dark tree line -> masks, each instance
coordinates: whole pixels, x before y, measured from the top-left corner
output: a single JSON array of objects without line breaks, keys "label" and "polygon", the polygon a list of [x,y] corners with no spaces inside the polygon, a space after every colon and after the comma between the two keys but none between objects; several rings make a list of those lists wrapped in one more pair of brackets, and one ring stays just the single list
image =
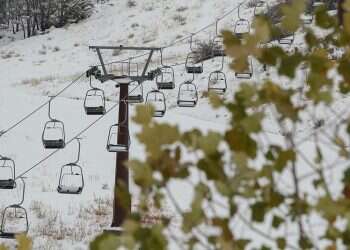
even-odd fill
[{"label": "dark tree line", "polygon": [[87,17],[91,14],[93,7],[92,0],[0,0],[0,27],[11,29],[14,33],[19,32],[23,32],[24,38],[30,37],[46,30],[52,26],[61,27],[69,23],[75,23]]}]

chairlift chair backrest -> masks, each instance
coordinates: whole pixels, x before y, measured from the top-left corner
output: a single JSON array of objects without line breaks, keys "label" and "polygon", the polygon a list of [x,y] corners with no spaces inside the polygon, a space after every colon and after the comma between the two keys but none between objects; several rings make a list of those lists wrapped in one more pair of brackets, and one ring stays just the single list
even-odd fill
[{"label": "chairlift chair backrest", "polygon": [[166,99],[164,93],[158,90],[153,90],[149,92],[148,91],[146,98],[146,104],[150,104],[153,105],[154,111],[153,116],[156,117],[162,117],[165,115],[167,107],[166,106]]},{"label": "chairlift chair backrest", "polygon": [[[130,137],[129,132],[127,127],[122,124],[115,124],[111,126],[109,130],[107,142],[107,151],[110,152],[114,152],[119,153],[128,152],[130,145]],[[128,138],[128,143],[124,144],[125,143],[120,143],[120,141],[118,137],[118,133],[120,133],[121,136],[125,136],[125,134]]]},{"label": "chairlift chair backrest", "polygon": [[16,170],[15,163],[12,159],[5,157],[0,156],[0,189],[13,189],[16,187],[16,183],[15,179],[16,175],[15,170]]}]

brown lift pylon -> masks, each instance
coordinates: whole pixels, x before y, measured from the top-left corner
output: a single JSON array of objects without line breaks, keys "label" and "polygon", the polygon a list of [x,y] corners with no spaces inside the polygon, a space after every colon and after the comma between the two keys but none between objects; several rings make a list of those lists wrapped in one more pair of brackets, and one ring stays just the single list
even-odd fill
[{"label": "brown lift pylon", "polygon": [[[154,51],[160,51],[162,48],[142,47],[107,46],[91,46],[88,48],[96,50],[102,69],[101,73],[97,66],[92,68],[86,73],[93,75],[103,83],[109,80],[114,80],[119,83],[115,86],[120,88],[119,108],[118,119],[118,123],[124,126],[119,126],[118,133],[118,145],[128,145],[129,141],[129,115],[127,98],[128,100],[128,87],[129,83],[136,81],[140,84],[148,80],[153,80],[157,75],[161,73],[160,68],[146,73],[149,65]],[[112,228],[120,228],[128,215],[131,211],[131,198],[129,190],[129,172],[127,167],[125,164],[129,158],[129,151],[124,152],[118,152],[116,156],[116,168],[115,179],[114,198]],[[105,66],[101,52],[101,50],[120,50],[143,51],[150,51],[141,76],[115,75],[108,73]],[[123,196],[123,191],[127,191],[127,197]],[[122,196],[125,199],[121,199]]]}]

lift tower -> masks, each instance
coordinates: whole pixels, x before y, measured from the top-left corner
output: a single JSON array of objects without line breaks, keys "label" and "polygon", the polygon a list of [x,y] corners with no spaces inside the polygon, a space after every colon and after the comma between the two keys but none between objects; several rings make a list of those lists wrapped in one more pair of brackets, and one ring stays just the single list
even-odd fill
[{"label": "lift tower", "polygon": [[[113,46],[90,46],[89,48],[96,51],[99,59],[102,70],[102,72],[96,67],[91,68],[87,73],[88,76],[94,75],[102,83],[110,80],[114,80],[118,83],[115,87],[120,87],[119,105],[118,122],[119,124],[123,123],[124,126],[120,126],[118,130],[118,144],[128,145],[129,141],[129,126],[128,98],[128,87],[129,83],[136,81],[141,85],[144,81],[153,80],[161,72],[160,68],[147,73],[147,71],[153,55],[155,51],[161,51],[161,48],[149,47],[135,47]],[[129,158],[129,151],[125,152],[120,152],[116,153],[116,164],[115,183],[114,194],[113,217],[111,227],[120,229],[126,217],[131,211],[131,196],[129,190],[129,172],[127,167],[125,164]],[[149,51],[148,57],[143,69],[141,76],[121,75],[116,75],[108,73],[106,69],[106,66],[101,53],[102,50],[118,50],[141,51]],[[127,190],[128,194],[127,205],[122,203],[126,201],[120,201],[121,194],[121,190]]]}]

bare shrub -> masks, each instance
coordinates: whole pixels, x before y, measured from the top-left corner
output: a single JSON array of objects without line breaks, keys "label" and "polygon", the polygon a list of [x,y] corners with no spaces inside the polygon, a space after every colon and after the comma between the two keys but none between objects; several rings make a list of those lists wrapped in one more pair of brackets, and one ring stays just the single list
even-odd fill
[{"label": "bare shrub", "polygon": [[128,0],[127,2],[127,6],[128,8],[132,8],[136,6],[136,1],[134,0]]},{"label": "bare shrub", "polygon": [[181,15],[178,14],[173,16],[173,20],[177,23],[182,26],[186,24],[186,17],[185,17]]},{"label": "bare shrub", "polygon": [[177,12],[183,12],[187,10],[189,8],[185,6],[183,6],[176,9]]},{"label": "bare shrub", "polygon": [[[197,62],[199,62],[207,60],[219,55],[218,51],[221,51],[221,49],[220,45],[216,43],[212,40],[207,40],[209,41],[201,41],[197,42],[197,45],[195,50],[194,51],[194,52],[196,56],[194,60]],[[222,55],[221,52],[220,55]]]}]

